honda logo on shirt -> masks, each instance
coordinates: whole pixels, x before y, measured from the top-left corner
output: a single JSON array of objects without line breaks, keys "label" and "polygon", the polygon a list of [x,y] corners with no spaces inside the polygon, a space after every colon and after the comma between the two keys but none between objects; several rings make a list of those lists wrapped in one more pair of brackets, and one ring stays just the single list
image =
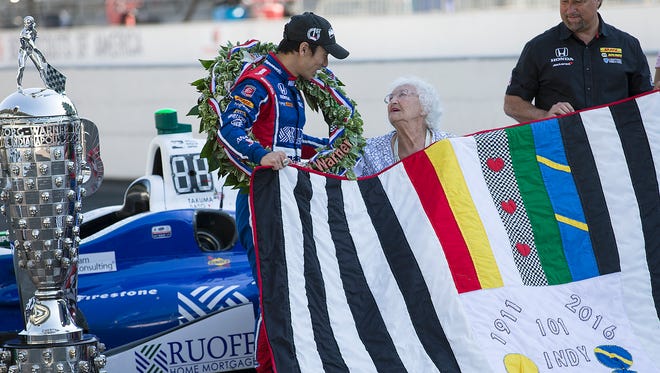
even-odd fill
[{"label": "honda logo on shirt", "polygon": [[567,47],[564,47],[560,48],[556,48],[555,51],[556,57],[567,57],[568,55],[568,49]]}]

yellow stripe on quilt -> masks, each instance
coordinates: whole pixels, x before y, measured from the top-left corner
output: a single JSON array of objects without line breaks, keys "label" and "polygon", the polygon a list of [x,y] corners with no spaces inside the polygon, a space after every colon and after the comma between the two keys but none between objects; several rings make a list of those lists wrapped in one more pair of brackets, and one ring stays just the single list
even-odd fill
[{"label": "yellow stripe on quilt", "polygon": [[585,223],[557,214],[555,214],[555,217],[557,221],[574,227],[581,230],[588,232],[588,225]]},{"label": "yellow stripe on quilt", "polygon": [[463,235],[478,276],[482,288],[494,288],[503,286],[503,282],[485,230],[470,194],[451,144],[449,140],[443,140],[425,150],[444,189],[447,199],[456,219],[458,225]]},{"label": "yellow stripe on quilt", "polygon": [[570,167],[567,165],[561,164],[539,155],[537,155],[536,158],[538,162],[547,166],[553,169],[570,173],[571,171]]}]

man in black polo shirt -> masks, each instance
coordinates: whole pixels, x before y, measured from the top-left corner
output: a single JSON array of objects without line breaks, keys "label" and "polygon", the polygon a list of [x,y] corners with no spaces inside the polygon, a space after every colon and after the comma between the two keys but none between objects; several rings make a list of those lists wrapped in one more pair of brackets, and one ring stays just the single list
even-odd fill
[{"label": "man in black polo shirt", "polygon": [[651,90],[653,88],[647,59],[642,50],[639,41],[634,37],[603,22],[598,10],[603,0],[560,0],[560,14],[563,22],[532,39],[525,46],[515,67],[512,71],[511,79],[506,91],[504,106],[505,113],[520,123],[564,114],[590,107],[609,103]]}]

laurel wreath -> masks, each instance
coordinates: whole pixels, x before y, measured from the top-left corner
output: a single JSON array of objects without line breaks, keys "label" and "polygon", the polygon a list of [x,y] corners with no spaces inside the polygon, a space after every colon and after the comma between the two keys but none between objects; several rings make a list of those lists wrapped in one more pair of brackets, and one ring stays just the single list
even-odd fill
[{"label": "laurel wreath", "polygon": [[[219,178],[225,177],[225,185],[237,188],[249,187],[250,176],[235,167],[217,140],[218,116],[209,103],[209,98],[213,98],[223,112],[231,100],[229,94],[232,86],[246,66],[250,68],[259,64],[268,53],[276,50],[276,44],[258,42],[251,47],[232,52],[238,44],[229,43],[219,49],[219,55],[214,60],[200,60],[201,64],[207,72],[206,76],[191,83],[200,94],[197,104],[186,114],[200,118],[200,133],[206,132],[207,140],[200,155],[208,160],[210,171],[218,170]],[[314,169],[345,176],[350,179],[355,179],[353,168],[359,157],[366,141],[362,136],[362,119],[356,108],[356,103],[345,95],[342,82],[328,69],[322,69],[315,77],[327,87],[331,87],[346,97],[353,109],[341,104],[333,98],[329,90],[304,79],[297,79],[296,86],[303,93],[308,106],[318,113],[320,109],[331,132],[341,127],[344,131],[331,143],[336,144],[351,144],[342,148],[341,157],[332,157],[331,167],[320,169],[316,162],[306,162],[301,165]],[[321,154],[332,155],[333,145],[315,150]],[[215,77],[215,88],[212,93],[212,81]]]}]

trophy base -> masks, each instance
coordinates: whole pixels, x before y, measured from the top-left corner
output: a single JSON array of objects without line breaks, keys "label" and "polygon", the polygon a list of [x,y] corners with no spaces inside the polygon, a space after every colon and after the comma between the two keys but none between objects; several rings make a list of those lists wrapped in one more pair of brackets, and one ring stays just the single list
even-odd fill
[{"label": "trophy base", "polygon": [[31,298],[26,309],[27,319],[26,328],[18,334],[27,344],[70,343],[74,343],[81,340],[83,333],[82,329],[76,325],[74,318],[71,314],[66,301],[61,296],[61,291],[54,291],[46,292],[38,290],[33,298]]},{"label": "trophy base", "polygon": [[83,335],[82,339],[74,343],[48,344],[27,344],[19,339],[6,342],[0,350],[0,371],[12,373],[26,372],[55,373],[76,373],[80,372],[99,373],[106,373],[105,366],[105,356],[101,354],[105,348],[94,335]]}]

